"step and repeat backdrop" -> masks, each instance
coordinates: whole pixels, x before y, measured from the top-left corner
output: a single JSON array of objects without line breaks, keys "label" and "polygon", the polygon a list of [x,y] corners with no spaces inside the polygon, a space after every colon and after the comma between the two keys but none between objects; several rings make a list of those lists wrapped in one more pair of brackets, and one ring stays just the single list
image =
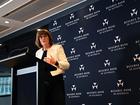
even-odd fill
[{"label": "step and repeat backdrop", "polygon": [[48,24],[46,25],[49,30],[53,35],[54,42],[58,43],[63,45],[68,59],[71,65],[69,70],[64,74],[66,97],[66,105],[140,105],[140,51],[140,0],[93,0],[94,2],[76,10],[73,12],[55,20],[53,20]]}]

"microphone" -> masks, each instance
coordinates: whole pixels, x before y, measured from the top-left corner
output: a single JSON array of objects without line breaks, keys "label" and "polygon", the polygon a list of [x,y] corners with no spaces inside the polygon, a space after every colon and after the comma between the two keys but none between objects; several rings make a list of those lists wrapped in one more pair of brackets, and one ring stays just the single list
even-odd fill
[{"label": "microphone", "polygon": [[1,43],[0,44],[0,48],[2,48],[6,47],[6,45]]},{"label": "microphone", "polygon": [[7,54],[9,50],[9,49],[7,45],[8,44],[0,43],[0,50],[2,50],[6,51]]},{"label": "microphone", "polygon": [[25,46],[27,47],[19,48],[15,49],[11,51],[10,52],[8,55],[8,57],[14,56],[20,54],[24,53],[28,53],[29,51],[29,47]]}]

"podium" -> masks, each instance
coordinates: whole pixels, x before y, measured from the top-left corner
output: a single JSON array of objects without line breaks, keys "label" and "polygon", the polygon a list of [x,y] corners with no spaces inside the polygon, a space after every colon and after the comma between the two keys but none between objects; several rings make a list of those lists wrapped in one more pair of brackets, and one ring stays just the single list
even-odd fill
[{"label": "podium", "polygon": [[40,60],[35,57],[30,55],[27,53],[21,53],[23,54],[18,54],[18,55],[7,58],[0,60],[0,65],[2,65],[11,69],[12,85],[11,103],[13,105],[46,105],[45,102],[50,101],[46,99],[45,95],[47,91],[47,84],[48,86],[51,80],[51,75],[49,71],[55,70],[56,69],[55,67]]}]

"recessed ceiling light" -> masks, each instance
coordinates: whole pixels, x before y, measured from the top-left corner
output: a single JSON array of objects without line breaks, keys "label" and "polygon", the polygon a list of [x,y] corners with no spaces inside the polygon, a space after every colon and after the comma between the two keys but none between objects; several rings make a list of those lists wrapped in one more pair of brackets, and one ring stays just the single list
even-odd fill
[{"label": "recessed ceiling light", "polygon": [[4,23],[9,24],[10,22],[9,21],[5,21]]}]

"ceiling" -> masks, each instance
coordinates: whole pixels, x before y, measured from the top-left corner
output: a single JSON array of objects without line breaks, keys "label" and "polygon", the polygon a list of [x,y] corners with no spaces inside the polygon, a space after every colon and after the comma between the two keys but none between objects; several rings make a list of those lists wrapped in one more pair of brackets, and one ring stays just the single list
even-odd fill
[{"label": "ceiling", "polygon": [[42,20],[54,15],[67,9],[71,7],[79,4],[86,1],[87,0],[0,0],[0,38],[4,37],[8,35],[24,28]]}]

